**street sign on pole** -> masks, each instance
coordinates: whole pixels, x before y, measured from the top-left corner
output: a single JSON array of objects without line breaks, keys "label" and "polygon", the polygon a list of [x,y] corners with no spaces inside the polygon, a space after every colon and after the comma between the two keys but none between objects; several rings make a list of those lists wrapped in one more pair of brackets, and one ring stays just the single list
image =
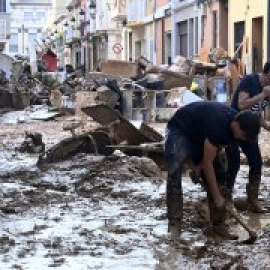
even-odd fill
[{"label": "street sign on pole", "polygon": [[121,44],[120,43],[116,43],[112,46],[114,47],[112,48],[114,53],[116,54],[120,54],[123,50],[123,48]]}]

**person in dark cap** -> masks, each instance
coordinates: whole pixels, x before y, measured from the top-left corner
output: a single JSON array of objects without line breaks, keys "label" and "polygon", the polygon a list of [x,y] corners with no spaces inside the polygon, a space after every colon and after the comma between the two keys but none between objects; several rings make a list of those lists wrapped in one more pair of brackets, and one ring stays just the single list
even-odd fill
[{"label": "person in dark cap", "polygon": [[230,234],[224,222],[226,217],[225,213],[226,193],[227,187],[232,183],[227,183],[226,172],[218,157],[220,149],[229,145],[242,141],[255,141],[260,131],[261,126],[259,117],[249,111],[239,112],[221,103],[215,102],[202,101],[189,104],[177,110],[168,122],[165,146],[165,158],[168,170],[167,188],[166,195],[168,223],[168,229],[173,233],[180,234],[183,212],[183,203],[182,184],[181,177],[183,169],[183,165],[188,161],[192,161],[195,167],[193,168],[197,175],[201,175],[206,187],[212,227],[214,233],[228,239],[236,239],[236,235]]},{"label": "person in dark cap", "polygon": [[[261,205],[258,199],[261,180],[262,168],[262,158],[258,142],[258,138],[254,141],[250,142],[240,142],[238,148],[238,143],[226,149],[229,163],[228,176],[231,186],[229,187],[231,194],[233,189],[237,174],[240,167],[240,148],[243,152],[247,159],[249,166],[248,182],[246,186],[247,202],[247,209],[252,212],[258,213],[262,213],[266,210]],[[267,106],[269,106],[270,90],[270,62],[266,62],[264,66],[262,74],[253,73],[245,76],[239,84],[232,99],[231,107],[240,112],[246,110],[248,110],[261,117],[261,123],[262,127],[269,131],[270,129],[270,125],[262,117],[262,113]]]}]

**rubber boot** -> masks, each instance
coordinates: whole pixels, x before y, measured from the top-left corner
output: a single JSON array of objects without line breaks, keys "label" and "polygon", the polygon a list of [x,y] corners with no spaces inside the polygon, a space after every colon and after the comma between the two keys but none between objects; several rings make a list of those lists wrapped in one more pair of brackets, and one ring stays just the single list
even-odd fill
[{"label": "rubber boot", "polygon": [[167,208],[168,226],[168,230],[172,235],[176,236],[176,237],[180,235],[182,227],[183,211],[183,196],[182,191],[181,172],[179,171],[172,174],[169,174],[167,182],[166,198]]},{"label": "rubber boot", "polygon": [[249,182],[246,186],[247,200],[247,210],[254,213],[265,213],[266,210],[262,207],[258,199],[259,193],[260,179],[260,175],[256,175],[256,179],[252,178],[254,179],[250,178],[255,176],[250,176]]}]

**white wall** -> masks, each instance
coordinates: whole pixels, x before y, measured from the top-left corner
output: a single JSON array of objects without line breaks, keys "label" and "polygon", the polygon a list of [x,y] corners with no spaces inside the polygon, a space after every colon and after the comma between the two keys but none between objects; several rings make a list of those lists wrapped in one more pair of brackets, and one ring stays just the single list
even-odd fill
[{"label": "white wall", "polygon": [[[30,44],[29,39],[31,40],[31,36],[35,34],[37,39],[40,39],[42,34],[41,33],[43,28],[46,23],[49,13],[51,6],[42,4],[39,5],[35,4],[34,6],[28,5],[15,5],[11,6],[11,34],[18,34],[18,52],[10,52],[8,47],[8,51],[11,55],[18,54],[23,54],[23,50],[27,56],[29,48],[34,44]],[[21,29],[24,28],[24,31]]]}]

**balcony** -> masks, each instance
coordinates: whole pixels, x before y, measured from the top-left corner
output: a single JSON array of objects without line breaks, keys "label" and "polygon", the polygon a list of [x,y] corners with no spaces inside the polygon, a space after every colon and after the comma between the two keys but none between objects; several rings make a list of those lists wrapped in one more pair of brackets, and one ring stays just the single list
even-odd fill
[{"label": "balcony", "polygon": [[33,6],[39,6],[41,5],[52,6],[52,1],[50,0],[37,0],[39,1],[33,0],[11,0],[10,3],[10,5],[19,5],[28,6],[26,5]]},{"label": "balcony", "polygon": [[112,20],[118,21],[122,21],[126,20],[126,1],[122,0],[115,0],[115,5],[112,6],[111,11],[111,16]]},{"label": "balcony", "polygon": [[139,24],[143,24],[144,21],[146,16],[146,0],[138,0],[134,1],[128,1],[127,4],[126,8],[127,12],[127,19],[128,25]]},{"label": "balcony", "polygon": [[2,45],[6,43],[10,36],[10,14],[4,13],[0,13],[0,44]]}]

